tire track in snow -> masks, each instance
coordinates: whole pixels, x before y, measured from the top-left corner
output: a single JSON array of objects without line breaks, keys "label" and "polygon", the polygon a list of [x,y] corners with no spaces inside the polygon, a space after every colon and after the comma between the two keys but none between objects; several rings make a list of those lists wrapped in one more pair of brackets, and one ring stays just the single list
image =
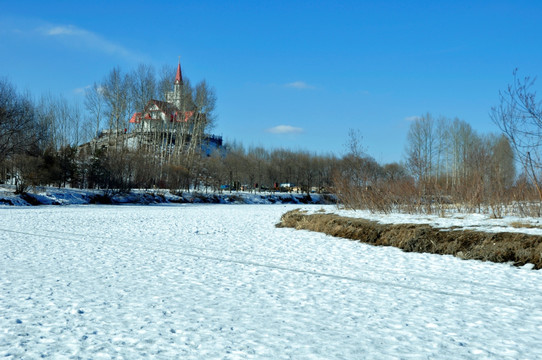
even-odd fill
[{"label": "tire track in snow", "polygon": [[[80,234],[50,230],[41,230],[46,232],[45,236],[43,234],[4,229],[0,229],[0,231],[15,233],[25,235],[35,236],[61,240],[68,240],[76,242],[83,242],[84,239],[78,239],[71,237],[62,237],[46,234],[49,233],[56,233],[68,235],[75,235],[83,238],[90,237],[102,240],[106,246],[120,246],[119,242],[111,243],[106,241],[119,240],[123,241],[127,244],[123,247],[132,247],[141,246],[136,242],[132,242],[132,239],[119,237],[111,238],[113,237],[94,236],[87,234]],[[228,254],[238,254],[244,256],[249,256],[269,259],[282,260],[285,258],[281,257],[268,255],[261,255],[238,250],[229,250]],[[224,249],[209,247],[200,247],[192,245],[188,245],[181,248],[187,248],[216,253],[223,254],[225,253]],[[323,266],[328,265],[321,262],[303,260],[302,262],[306,264]],[[172,247],[179,249],[181,247],[173,246]],[[200,236],[203,234],[198,234],[196,235]],[[207,233],[202,235],[208,235]],[[171,246],[171,244],[167,245]]]},{"label": "tire track in snow", "polygon": [[[485,304],[490,304],[518,308],[522,310],[528,310],[523,306],[510,302],[505,302],[495,301],[491,299],[464,294],[456,292],[412,286],[395,282],[383,281],[359,278],[315,271],[296,268],[267,263],[263,263],[246,260],[238,260],[234,258],[226,258],[185,252],[183,251],[143,246],[134,243],[126,244],[116,242],[112,244],[108,243],[107,246],[112,247],[122,247],[133,251],[134,247],[151,252],[158,252],[208,260],[247,266],[252,266],[303,274],[343,281],[348,281],[395,288],[399,288],[417,292],[421,292],[446,296],[463,298],[479,302]],[[45,237],[60,240],[68,240],[81,243],[83,239],[75,239],[71,237],[62,237],[51,235],[38,234],[29,232],[19,231],[0,228],[0,231],[24,235]],[[462,282],[471,285],[475,285],[487,288],[493,288],[521,293],[522,297],[526,297],[525,289],[519,289],[465,282],[460,280],[453,280],[458,283]],[[216,250],[212,250],[190,246],[193,248],[202,251],[217,252]],[[113,238],[94,237],[104,240],[113,240]],[[58,233],[65,234],[76,235],[72,233],[53,231]],[[251,255],[251,254],[240,252],[245,255]],[[121,238],[119,239],[126,241],[130,240]],[[224,254],[223,249],[219,252]],[[430,276],[425,279],[432,279]]]},{"label": "tire track in snow", "polygon": [[[81,242],[84,240],[71,237],[61,237],[47,234],[54,233],[79,236],[83,238],[90,237],[94,239],[99,239],[103,241],[105,246],[120,246],[132,249],[135,247],[143,248],[138,242],[132,242],[133,239],[119,237],[111,238],[113,237],[94,236],[87,234],[82,234],[45,229],[35,229],[44,231],[45,235],[43,234],[21,231],[0,228],[0,231],[22,234],[23,235],[38,236],[55,239]],[[182,247],[172,246],[168,243],[169,249],[155,249],[156,251],[165,252],[171,252],[171,247],[183,254],[182,249],[188,248],[200,251],[207,252],[232,255],[232,257],[237,254],[244,256],[254,257],[284,261],[284,257],[280,257],[268,255],[262,255],[236,250],[227,252],[223,249],[208,247],[201,247],[190,245]],[[515,288],[470,281],[466,281],[459,279],[452,279],[457,284],[461,284],[474,287],[477,286],[515,292],[524,295],[526,290],[522,288]],[[416,274],[416,278],[422,278],[427,280],[436,282],[450,279],[446,278]],[[311,265],[328,266],[329,264],[313,261],[301,260],[304,264]],[[118,240],[125,242],[125,246],[118,242]],[[146,250],[151,250],[155,248],[145,247]],[[537,295],[540,293],[531,291]],[[116,242],[111,243],[112,239]],[[191,255],[197,256],[196,253]],[[198,233],[198,236],[203,235]],[[349,277],[354,279],[354,277]]]}]

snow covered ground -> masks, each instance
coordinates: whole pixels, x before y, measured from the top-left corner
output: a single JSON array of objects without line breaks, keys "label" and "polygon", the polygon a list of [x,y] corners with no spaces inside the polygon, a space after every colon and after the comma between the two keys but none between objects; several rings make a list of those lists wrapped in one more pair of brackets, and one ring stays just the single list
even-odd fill
[{"label": "snow covered ground", "polygon": [[[274,227],[283,213],[300,205],[183,205],[150,206],[76,206],[0,207],[0,358],[99,359],[117,358],[202,359],[542,359],[542,272],[508,265],[461,260],[450,256],[406,253],[394,248],[375,247],[317,233]],[[303,206],[313,210],[323,207]]]}]

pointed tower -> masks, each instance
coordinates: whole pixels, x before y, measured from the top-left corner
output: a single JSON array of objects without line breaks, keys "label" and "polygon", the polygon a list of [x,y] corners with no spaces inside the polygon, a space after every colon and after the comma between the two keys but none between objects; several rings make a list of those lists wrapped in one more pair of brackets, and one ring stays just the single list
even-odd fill
[{"label": "pointed tower", "polygon": [[180,56],[176,75],[174,85],[174,94],[173,101],[175,106],[179,109],[181,109],[182,101],[182,89],[183,85],[181,68],[180,61]]}]

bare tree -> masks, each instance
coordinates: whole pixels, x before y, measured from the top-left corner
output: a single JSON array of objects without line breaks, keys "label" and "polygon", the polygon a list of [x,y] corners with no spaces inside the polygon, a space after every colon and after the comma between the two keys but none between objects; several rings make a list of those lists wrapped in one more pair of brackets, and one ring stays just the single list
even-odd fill
[{"label": "bare tree", "polygon": [[216,104],[216,95],[214,89],[208,86],[205,80],[204,80],[197,84],[193,94],[194,104],[194,114],[192,117],[191,140],[189,152],[189,155],[193,155],[201,146],[203,140],[207,132],[214,124],[214,112]]},{"label": "bare tree", "polygon": [[156,99],[158,94],[156,81],[155,72],[152,66],[144,64],[139,64],[138,67],[129,74],[130,79],[129,83],[130,87],[129,92],[130,101],[132,105],[132,110],[138,112],[143,112],[148,102],[152,99]]},{"label": "bare tree", "polygon": [[346,144],[347,152],[341,161],[345,164],[341,168],[342,176],[352,182],[353,186],[367,187],[368,185],[369,176],[367,170],[367,161],[369,158],[363,145],[363,136],[359,130],[349,129]]},{"label": "bare tree", "polygon": [[246,153],[245,149],[243,145],[239,143],[233,142],[226,147],[226,154],[224,160],[223,158],[224,169],[228,185],[230,191],[235,190],[239,190],[240,186],[244,179],[244,175],[246,168]]},{"label": "bare tree", "polygon": [[435,149],[435,144],[436,138],[434,134],[434,122],[433,118],[429,113],[412,122],[407,137],[407,163],[410,169],[422,186],[422,189],[428,183],[431,176],[432,176],[433,164],[433,157]]},{"label": "bare tree", "polygon": [[29,96],[22,96],[17,93],[15,87],[5,79],[0,79],[0,163],[12,154],[23,151],[36,141],[36,126],[34,114],[34,108]]},{"label": "bare tree", "polygon": [[447,189],[449,185],[450,175],[449,177],[450,158],[449,153],[450,143],[449,139],[450,133],[450,120],[444,116],[438,118],[435,131],[436,143],[435,150],[435,162],[434,167],[435,175],[435,186],[440,181],[444,183],[443,186]]},{"label": "bare tree", "polygon": [[516,179],[516,171],[513,150],[508,139],[503,135],[498,136],[489,136],[487,141],[490,152],[490,158],[486,165],[487,171],[487,197],[493,217],[501,217],[504,211],[504,205],[508,202],[512,200],[511,191]]},{"label": "bare tree", "polygon": [[58,149],[59,139],[57,120],[56,101],[52,94],[45,94],[40,97],[36,107],[35,114],[37,121],[40,125],[45,136],[45,144],[42,144],[44,148]]},{"label": "bare tree", "polygon": [[164,101],[168,101],[168,96],[172,89],[174,84],[175,75],[175,71],[170,65],[165,65],[160,68],[159,75],[157,85],[157,90],[158,100]]},{"label": "bare tree", "polygon": [[503,91],[499,91],[499,104],[491,109],[490,116],[494,123],[497,124],[504,134],[509,140],[525,172],[530,180],[536,188],[539,195],[539,199],[542,200],[542,181],[541,177],[542,163],[542,102],[537,99],[536,92],[534,88],[536,79],[530,77],[518,78],[517,69],[513,73],[513,82]]},{"label": "bare tree", "polygon": [[449,148],[451,160],[452,186],[456,188],[456,189],[464,185],[465,181],[469,176],[473,169],[471,158],[474,157],[476,152],[475,148],[481,140],[469,124],[461,120],[456,118],[451,124],[448,131],[450,148]]},{"label": "bare tree", "polygon": [[127,122],[129,96],[128,91],[130,78],[122,73],[119,67],[114,67],[110,72],[101,85],[103,89],[103,95],[105,102],[105,112],[109,119],[109,141],[111,146],[111,135],[113,135],[115,148],[118,148],[119,144],[119,136],[127,126],[126,120]]},{"label": "bare tree", "polygon": [[496,184],[504,189],[512,188],[516,178],[516,171],[514,159],[514,152],[508,138],[503,135],[495,137],[495,135],[491,140],[491,148],[492,160],[491,158],[492,175]]},{"label": "bare tree", "polygon": [[[94,83],[90,88],[85,91],[85,107],[93,120],[95,132],[94,133],[94,138],[97,139],[98,138],[100,129],[102,125],[102,117],[104,113],[104,107],[105,103],[104,94],[103,95],[104,90],[101,86],[96,83]],[[96,142],[94,145],[94,151],[96,151]]]},{"label": "bare tree", "polygon": [[253,165],[254,169],[254,182],[250,185],[254,185],[255,189],[261,191],[264,186],[263,183],[266,172],[269,165],[269,154],[264,148],[260,147],[251,147],[248,151],[248,157]]},{"label": "bare tree", "polygon": [[391,182],[400,181],[406,179],[408,176],[407,171],[404,166],[396,162],[392,162],[394,163],[385,164],[383,167],[383,173],[386,180]]}]

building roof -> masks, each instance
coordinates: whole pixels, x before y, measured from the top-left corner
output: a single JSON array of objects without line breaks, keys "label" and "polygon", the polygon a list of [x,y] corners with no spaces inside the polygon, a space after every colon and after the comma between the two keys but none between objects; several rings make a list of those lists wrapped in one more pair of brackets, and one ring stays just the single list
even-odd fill
[{"label": "building roof", "polygon": [[[158,100],[152,99],[147,104],[145,108],[144,113],[138,112],[134,113],[128,123],[139,123],[143,120],[162,120],[158,118],[153,118],[150,114],[151,112],[155,112],[157,111],[163,113],[168,118],[172,121],[179,122],[187,122],[194,115],[194,111],[186,111],[184,114],[184,120],[180,111],[172,104],[167,102]],[[157,110],[151,110],[152,105],[156,106]]]},{"label": "building roof", "polygon": [[[189,119],[193,116],[194,112],[192,111],[186,111],[184,114],[184,122],[188,122]],[[182,122],[183,120],[179,118],[183,116],[178,113],[180,112],[175,112],[173,115],[176,122]]]},{"label": "building roof", "polygon": [[165,113],[172,113],[176,111],[176,107],[171,103],[164,101],[157,100],[153,99],[151,99],[145,108],[146,110],[153,104],[161,111]]}]

